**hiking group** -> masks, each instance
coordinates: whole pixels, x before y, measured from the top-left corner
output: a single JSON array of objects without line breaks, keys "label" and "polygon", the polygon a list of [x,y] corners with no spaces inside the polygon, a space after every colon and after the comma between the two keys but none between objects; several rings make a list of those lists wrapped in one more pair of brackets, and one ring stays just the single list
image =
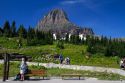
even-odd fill
[{"label": "hiking group", "polygon": [[60,64],[64,64],[69,65],[70,63],[70,59],[71,58],[67,57],[64,59],[62,54],[60,54],[59,57]]},{"label": "hiking group", "polygon": [[121,69],[125,69],[125,58],[122,58],[120,62],[120,67]]}]

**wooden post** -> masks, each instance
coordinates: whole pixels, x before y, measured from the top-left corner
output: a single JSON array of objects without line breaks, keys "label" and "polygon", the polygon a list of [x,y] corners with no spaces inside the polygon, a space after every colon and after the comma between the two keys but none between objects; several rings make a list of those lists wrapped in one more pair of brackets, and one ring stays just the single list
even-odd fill
[{"label": "wooden post", "polygon": [[7,63],[6,74],[6,80],[8,80],[9,74],[9,56],[11,55],[7,54]]},{"label": "wooden post", "polygon": [[3,77],[3,81],[6,81],[6,72],[7,60],[7,54],[5,52],[4,57],[4,64]]}]

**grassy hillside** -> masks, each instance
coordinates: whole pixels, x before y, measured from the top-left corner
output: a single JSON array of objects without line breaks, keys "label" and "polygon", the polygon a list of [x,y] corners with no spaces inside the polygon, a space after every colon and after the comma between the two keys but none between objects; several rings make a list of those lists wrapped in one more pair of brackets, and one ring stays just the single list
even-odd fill
[{"label": "grassy hillside", "polygon": [[[18,38],[2,38],[4,37],[0,38],[0,46],[5,49],[0,49],[0,53],[7,52],[12,52],[10,53],[14,52],[24,54],[31,56],[32,56],[33,60],[33,61],[46,62],[53,62],[58,63],[58,61],[54,61],[53,59],[45,57],[47,56],[51,56],[50,57],[57,53],[60,54],[61,54],[65,57],[69,56],[71,60],[71,64],[83,65],[100,66],[107,67],[111,67],[118,68],[119,66],[119,64],[117,63],[119,59],[118,57],[106,57],[102,54],[97,54],[91,55],[86,51],[87,47],[88,46],[82,45],[76,45],[68,44],[64,44],[64,49],[62,49],[62,50],[56,47],[56,43],[55,43],[52,45],[47,45],[31,46],[26,46],[26,40],[22,39],[23,44],[22,48],[19,49],[18,46]],[[87,57],[90,56],[89,58]],[[47,53],[49,54],[46,54]]]}]

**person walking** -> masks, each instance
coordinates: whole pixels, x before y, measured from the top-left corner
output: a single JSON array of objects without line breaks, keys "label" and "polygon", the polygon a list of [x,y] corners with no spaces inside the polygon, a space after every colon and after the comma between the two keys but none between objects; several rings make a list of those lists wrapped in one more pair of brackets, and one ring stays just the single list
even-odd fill
[{"label": "person walking", "polygon": [[69,65],[70,63],[70,58],[68,56],[66,59],[66,64]]},{"label": "person walking", "polygon": [[59,60],[60,60],[60,64],[64,63],[63,62],[63,57],[60,53]]}]

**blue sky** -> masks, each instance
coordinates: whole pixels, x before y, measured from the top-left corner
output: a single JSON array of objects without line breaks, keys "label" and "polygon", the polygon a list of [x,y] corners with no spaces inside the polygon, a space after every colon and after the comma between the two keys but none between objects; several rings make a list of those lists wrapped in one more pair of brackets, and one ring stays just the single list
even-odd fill
[{"label": "blue sky", "polygon": [[2,27],[5,21],[7,20],[11,23],[14,19],[16,22],[17,27],[21,24],[23,24],[26,28],[29,26],[35,27],[40,19],[42,19],[44,15],[48,13],[51,10],[55,8],[59,8],[63,9],[67,13],[70,20],[72,22],[80,26],[84,26],[91,27],[97,35],[102,35],[114,37],[125,37],[125,0],[0,0],[0,26]]}]

